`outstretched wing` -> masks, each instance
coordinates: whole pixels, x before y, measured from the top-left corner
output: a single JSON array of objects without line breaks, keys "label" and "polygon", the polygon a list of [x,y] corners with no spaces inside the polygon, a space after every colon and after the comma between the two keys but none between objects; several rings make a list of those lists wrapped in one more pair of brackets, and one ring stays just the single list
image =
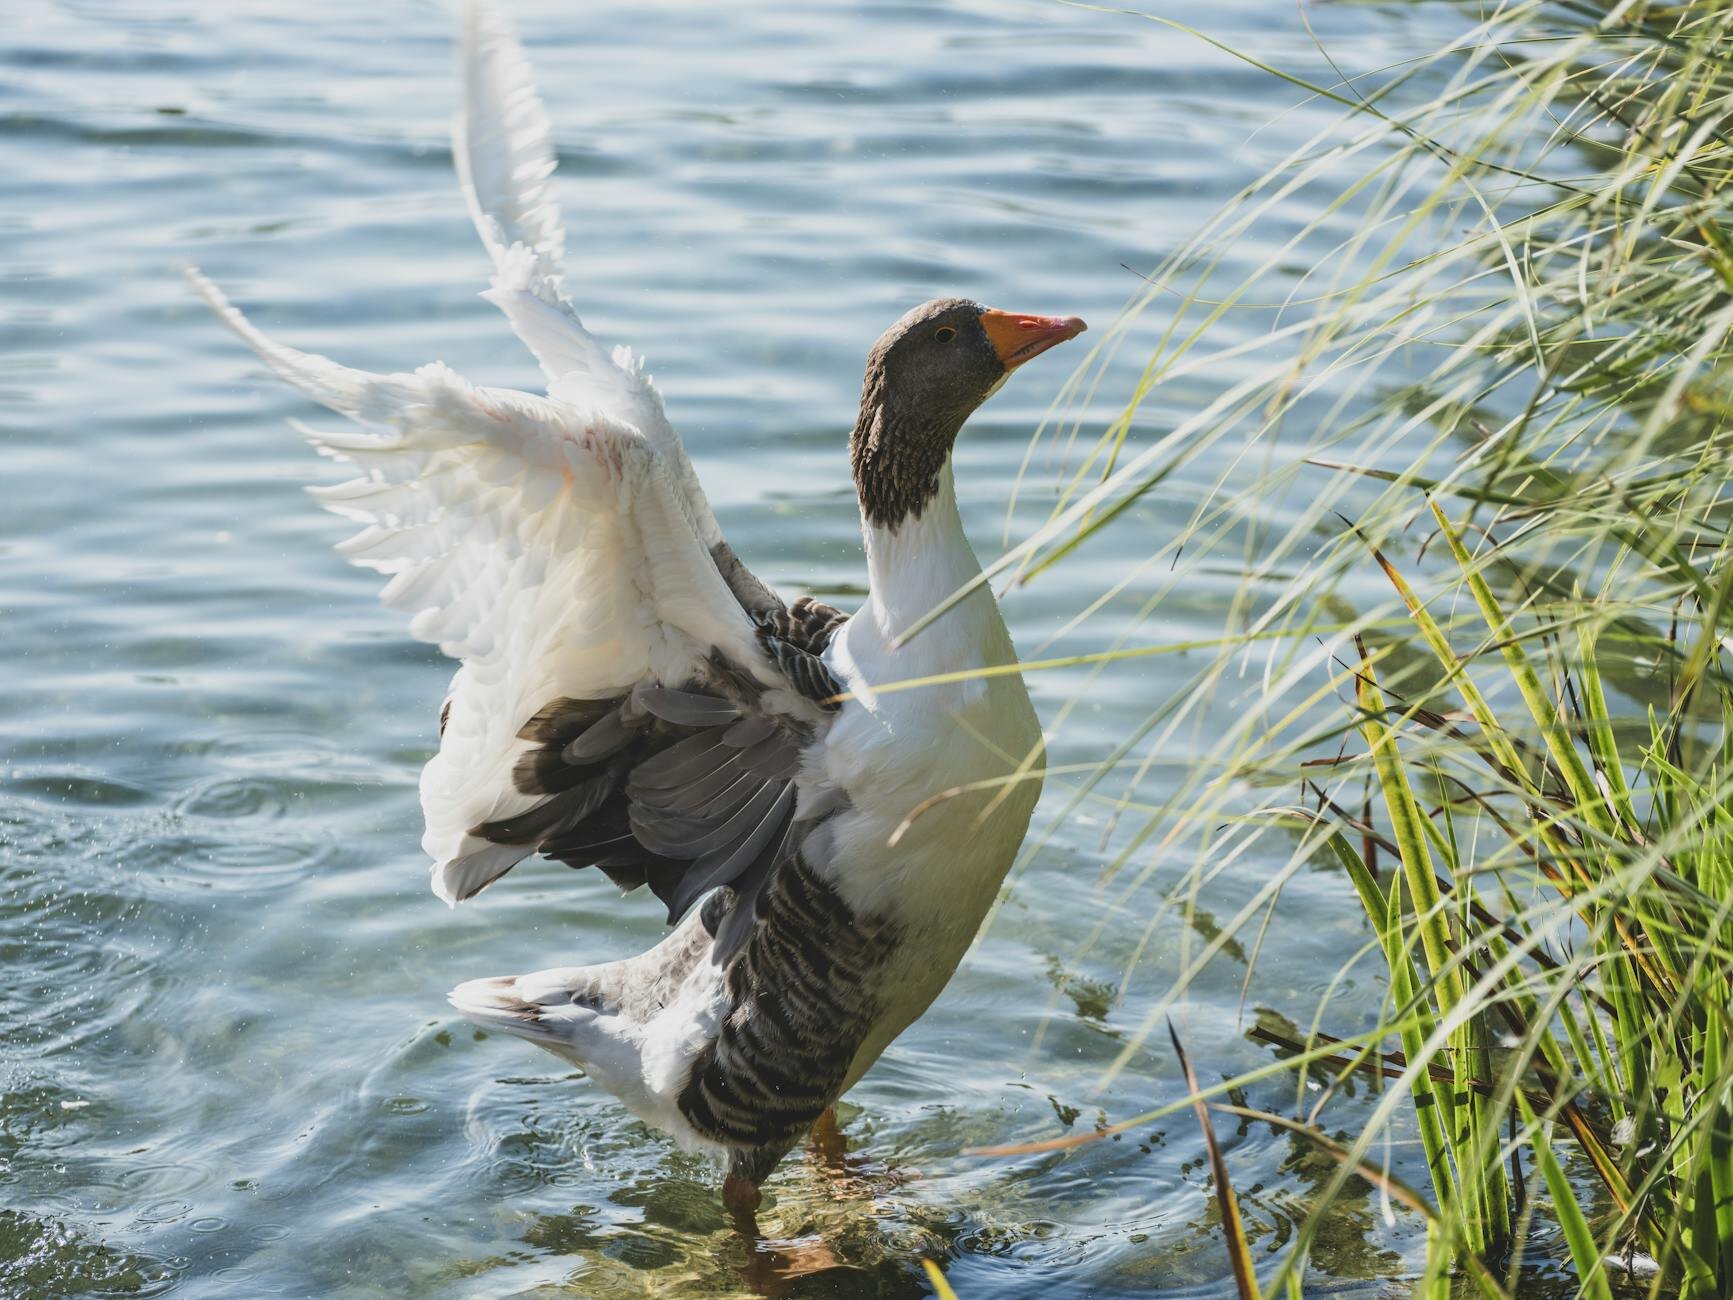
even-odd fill
[{"label": "outstretched wing", "polygon": [[483,296],[500,308],[542,367],[550,396],[580,411],[603,410],[632,424],[663,459],[700,535],[738,598],[753,613],[780,608],[780,601],[733,557],[643,361],[623,347],[608,351],[587,331],[563,291],[565,234],[549,183],[558,162],[549,135],[549,120],[537,94],[528,61],[504,17],[486,0],[469,0],[465,7],[460,57],[463,104],[453,127],[454,160],[470,213],[493,265],[493,287]]},{"label": "outstretched wing", "polygon": [[352,561],[391,574],[383,599],[411,615],[411,632],[462,660],[441,715],[441,750],[424,770],[421,788],[434,891],[450,903],[471,897],[534,851],[577,866],[597,865],[625,887],[647,882],[677,916],[714,885],[748,890],[794,849],[799,830],[823,809],[821,798],[796,814],[793,780],[803,747],[824,727],[837,689],[820,657],[841,614],[804,600],[789,610],[729,550],[651,379],[627,349],[608,350],[587,331],[561,289],[564,232],[548,185],[556,161],[525,57],[507,26],[488,3],[467,4],[460,60],[465,102],[455,126],[455,160],[474,221],[494,268],[488,294],[542,365],[549,399],[471,385],[440,364],[392,376],[369,375],[272,342],[251,326],[201,275],[191,279],[217,312],[287,381],[370,431],[359,434],[304,431],[320,451],[360,467],[362,478],[314,493],[330,509],[367,525],[341,548]]},{"label": "outstretched wing", "polygon": [[367,525],[339,548],[354,562],[390,575],[383,599],[411,616],[411,632],[463,661],[446,702],[439,752],[423,772],[422,797],[435,892],[451,903],[471,896],[538,849],[576,865],[599,864],[624,885],[648,881],[678,914],[713,885],[750,882],[782,851],[793,820],[792,778],[801,747],[823,715],[790,685],[766,651],[766,635],[723,580],[664,453],[622,419],[513,391],[475,387],[437,362],[410,374],[373,375],[275,343],[247,322],[208,280],[189,275],[209,304],[278,374],[319,402],[364,426],[365,432],[305,432],[319,450],[365,471],[353,482],[312,491],[329,509]]}]

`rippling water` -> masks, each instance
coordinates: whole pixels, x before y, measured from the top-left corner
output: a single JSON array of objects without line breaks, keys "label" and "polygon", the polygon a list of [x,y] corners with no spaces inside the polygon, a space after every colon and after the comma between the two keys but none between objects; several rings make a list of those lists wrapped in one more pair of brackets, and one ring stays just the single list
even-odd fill
[{"label": "rippling water", "polygon": [[[441,996],[459,978],[633,953],[661,931],[653,902],[618,899],[600,876],[527,865],[479,904],[450,914],[427,892],[415,791],[449,666],[372,599],[376,583],[330,551],[345,531],[298,490],[336,476],[284,424],[306,411],[188,297],[178,270],[198,261],[277,336],[375,370],[444,359],[481,381],[534,386],[534,367],[477,292],[484,269],[450,172],[451,25],[441,4],[326,0],[13,0],[0,41],[1,606],[7,674],[0,724],[0,1294],[118,1291],[209,1296],[737,1294],[751,1282],[705,1171],[547,1056],[456,1021]],[[1297,90],[1179,33],[1133,17],[1030,0],[967,3],[516,6],[557,130],[575,295],[593,328],[647,353],[734,545],[772,583],[853,605],[863,570],[844,451],[866,345],[907,305],[943,293],[1108,323],[1148,269],[1239,187],[1326,120]],[[793,1156],[770,1184],[772,1235],[823,1242],[844,1266],[795,1290],[841,1296],[926,1294],[915,1260],[938,1256],[962,1296],[1222,1295],[1228,1276],[1190,1117],[1066,1153],[1006,1162],[959,1155],[966,1145],[1046,1137],[1147,1110],[1185,1092],[1168,1052],[1151,1043],[1107,1089],[1096,1083],[1202,936],[1097,893],[1104,827],[1073,817],[1042,843],[946,995],[877,1065],[842,1108],[856,1179],[842,1188]],[[1078,357],[1059,353],[1020,374],[965,433],[958,482],[980,550],[993,553],[1027,439]],[[1307,1009],[1363,930],[1337,880],[1289,887],[1250,1002]],[[1259,1248],[1279,1249],[1330,1169],[1287,1137],[1250,1125],[1224,1137]],[[1315,1251],[1317,1291],[1383,1295],[1419,1258],[1416,1225],[1347,1201]],[[1214,1078],[1267,1060],[1239,1013],[1245,954],[1233,947],[1195,985],[1180,1018],[1200,1070]],[[1330,79],[1293,6],[1185,0],[1162,11],[1282,65]],[[1053,744],[1056,763],[1095,757],[1186,679],[1184,663],[1157,660],[1071,713]],[[1431,8],[1310,7],[1320,37],[1344,66],[1374,68],[1433,40]],[[1136,560],[1198,483],[1173,483],[1082,565],[1099,575]],[[1216,634],[1231,588],[1198,576],[1170,595],[1159,619],[1174,638]],[[1062,584],[1036,584],[1006,602],[1027,653],[1076,610]],[[1100,390],[1097,424],[1119,407],[1164,322],[1159,307],[1139,321]],[[1178,384],[1147,406],[1134,438],[1155,437],[1203,391]],[[1059,672],[1030,683],[1048,718],[1085,683]],[[1038,517],[1057,466],[1039,462],[1012,536]],[[1231,901],[1272,864],[1249,856],[1217,883]],[[1108,615],[1061,647],[1097,649],[1121,629]],[[1370,1007],[1379,990],[1347,987],[1336,1005]]]}]

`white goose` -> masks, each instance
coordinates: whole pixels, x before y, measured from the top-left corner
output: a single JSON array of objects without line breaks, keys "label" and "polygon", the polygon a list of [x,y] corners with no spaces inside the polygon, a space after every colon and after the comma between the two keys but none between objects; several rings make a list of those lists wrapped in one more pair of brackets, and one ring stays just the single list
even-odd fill
[{"label": "white goose", "polygon": [[[523,1037],[576,1064],[641,1118],[725,1162],[727,1204],[749,1215],[769,1170],[943,988],[984,918],[1025,831],[1039,788],[1040,729],[1020,678],[1011,673],[879,696],[873,684],[1015,663],[1014,647],[985,584],[904,645],[897,637],[980,572],[955,504],[950,451],[964,420],[1019,364],[1082,331],[1082,320],[1003,314],[957,298],[930,302],[907,313],[873,345],[850,450],[862,515],[871,594],[852,618],[806,598],[787,606],[744,567],[725,542],[654,386],[629,351],[603,349],[560,292],[563,231],[547,184],[556,162],[524,57],[502,19],[478,2],[466,9],[455,164],[495,274],[488,294],[542,365],[548,396],[473,386],[438,362],[396,375],[367,374],[268,340],[194,270],[188,275],[216,312],[284,379],[369,432],[305,432],[317,449],[364,471],[354,482],[312,491],[330,509],[367,526],[339,548],[355,562],[391,575],[382,599],[411,615],[410,631],[461,661],[440,716],[440,743],[420,782],[434,892],[451,905],[472,898],[530,854],[601,869],[627,890],[645,883],[667,906],[674,931],[650,951],[623,961],[462,983],[450,1000],[470,1020]],[[965,791],[903,825],[934,794]]]}]

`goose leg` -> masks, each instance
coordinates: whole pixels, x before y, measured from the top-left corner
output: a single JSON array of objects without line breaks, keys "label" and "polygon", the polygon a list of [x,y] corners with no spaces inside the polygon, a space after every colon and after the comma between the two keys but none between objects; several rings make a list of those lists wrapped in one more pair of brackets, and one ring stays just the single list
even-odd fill
[{"label": "goose leg", "polygon": [[758,1185],[744,1177],[729,1174],[723,1182],[723,1202],[735,1219],[736,1228],[749,1249],[749,1259],[741,1275],[751,1291],[763,1295],[780,1295],[799,1278],[836,1269],[841,1262],[823,1240],[783,1242],[771,1242],[762,1237],[755,1213],[762,1199]]},{"label": "goose leg", "polygon": [[722,1196],[724,1205],[734,1217],[741,1232],[749,1238],[756,1239],[758,1235],[756,1212],[763,1199],[758,1185],[746,1178],[730,1173],[723,1181]]},{"label": "goose leg", "polygon": [[833,1170],[844,1169],[848,1147],[847,1140],[839,1127],[834,1107],[827,1107],[815,1122],[811,1131],[810,1146],[819,1163]]}]

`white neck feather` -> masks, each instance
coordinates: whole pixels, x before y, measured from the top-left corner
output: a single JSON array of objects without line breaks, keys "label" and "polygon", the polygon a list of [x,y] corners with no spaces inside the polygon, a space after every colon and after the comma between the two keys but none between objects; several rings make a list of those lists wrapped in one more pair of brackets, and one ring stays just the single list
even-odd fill
[{"label": "white neck feather", "polygon": [[894,529],[863,523],[870,586],[867,604],[855,618],[867,615],[876,632],[881,662],[875,667],[903,678],[968,668],[998,661],[1010,648],[990,589],[984,583],[894,652],[890,645],[982,571],[966,536],[956,501],[952,464],[948,458],[939,476],[937,490],[918,516],[906,516]]}]

